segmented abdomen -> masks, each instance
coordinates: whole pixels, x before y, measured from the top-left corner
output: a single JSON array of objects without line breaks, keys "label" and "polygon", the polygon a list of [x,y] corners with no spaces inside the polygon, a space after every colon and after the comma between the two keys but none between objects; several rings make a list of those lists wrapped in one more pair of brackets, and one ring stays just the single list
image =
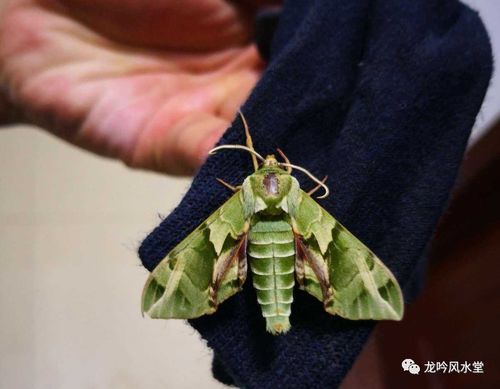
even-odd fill
[{"label": "segmented abdomen", "polygon": [[258,301],[261,307],[262,313],[265,318],[268,331],[275,334],[285,332],[290,328],[289,319],[293,298],[295,255],[294,236],[290,224],[283,220],[269,217],[262,218],[250,228],[247,253],[253,277],[253,284],[256,290]]}]

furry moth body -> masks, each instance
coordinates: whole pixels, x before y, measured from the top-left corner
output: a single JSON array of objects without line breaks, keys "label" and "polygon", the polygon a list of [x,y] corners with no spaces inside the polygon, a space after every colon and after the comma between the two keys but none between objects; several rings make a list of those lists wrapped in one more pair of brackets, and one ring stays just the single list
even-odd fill
[{"label": "furry moth body", "polygon": [[245,283],[248,265],[252,274],[253,283],[268,333],[277,334],[290,330],[290,316],[295,284],[322,302],[327,313],[350,319],[401,320],[404,306],[399,283],[380,259],[305,192],[301,189],[298,182],[291,174],[290,164],[278,162],[273,155],[263,158],[254,151],[247,131],[247,146],[223,146],[218,148],[245,148],[264,162],[259,167],[253,158],[256,171],[250,175],[227,201],[166,255],[149,276],[143,291],[141,310],[153,318],[171,318],[190,319],[215,312],[219,304],[239,291]]}]

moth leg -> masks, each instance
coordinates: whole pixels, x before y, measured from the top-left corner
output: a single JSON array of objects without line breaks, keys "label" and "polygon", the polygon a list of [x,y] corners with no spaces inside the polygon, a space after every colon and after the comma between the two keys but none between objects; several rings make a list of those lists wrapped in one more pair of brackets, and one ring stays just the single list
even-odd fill
[{"label": "moth leg", "polygon": [[[325,307],[333,302],[333,289],[330,283],[328,273],[326,268],[325,270],[324,262],[322,259],[318,259],[309,249],[304,243],[300,235],[295,234],[295,238],[296,256],[301,259],[295,263],[302,261],[302,267],[306,261],[307,262],[315,274],[319,282],[323,297],[323,303]],[[302,277],[302,283],[304,280],[304,272]],[[300,286],[300,280],[299,283]]]},{"label": "moth leg", "polygon": [[241,186],[234,186],[219,178],[216,178],[216,180],[224,186],[231,190],[231,191],[236,192],[241,189]]},{"label": "moth leg", "polygon": [[[239,109],[238,112],[242,120],[244,126],[246,139],[246,146],[252,150],[255,151],[254,146],[253,148],[253,143],[248,126],[248,125],[245,118],[243,114]],[[254,168],[255,171],[259,170],[258,169],[258,162],[256,156],[253,154],[251,154],[252,161]]]},{"label": "moth leg", "polygon": [[245,260],[245,271],[246,269],[246,245],[247,239],[245,234],[236,244],[231,250],[227,256],[223,258],[220,258],[216,261],[212,277],[212,282],[209,288],[209,303],[214,312],[218,307],[217,295],[223,280],[228,271],[234,263],[234,261],[238,261],[238,279],[240,275],[240,263]]},{"label": "moth leg", "polygon": [[[322,187],[319,183],[317,186],[316,186],[308,192],[306,193],[311,196],[313,194]],[[328,177],[328,175],[327,175],[320,181],[324,184],[326,181]]]},{"label": "moth leg", "polygon": [[[290,160],[288,158],[280,148],[277,148],[277,151],[279,154],[283,159],[285,163],[290,164]],[[286,170],[289,175],[292,171],[292,167],[290,166],[286,166]]]}]

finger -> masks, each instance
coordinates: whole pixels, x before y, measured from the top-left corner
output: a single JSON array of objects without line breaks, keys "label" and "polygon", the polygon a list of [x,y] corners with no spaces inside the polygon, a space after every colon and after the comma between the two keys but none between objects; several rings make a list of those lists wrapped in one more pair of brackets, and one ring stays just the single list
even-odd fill
[{"label": "finger", "polygon": [[258,81],[261,75],[264,65],[258,54],[255,46],[251,45],[234,61],[227,67],[227,71],[233,71],[220,76],[215,84],[216,91],[214,101],[215,109],[221,117],[232,122],[237,111],[248,97],[251,91]]},{"label": "finger", "polygon": [[144,141],[138,143],[131,160],[127,161],[130,166],[152,170],[175,175],[191,175],[198,169],[205,160],[209,151],[220,138],[229,125],[229,121],[208,113],[194,112],[184,116],[167,128],[157,129],[155,138],[149,137]]},{"label": "finger", "polygon": [[252,24],[251,15],[247,7],[239,6],[224,0],[208,0],[160,1],[146,2],[138,0],[59,0],[71,13],[76,18],[100,33],[113,39],[126,44],[160,48],[204,51],[245,44],[250,40],[250,32]]},{"label": "finger", "polygon": [[251,91],[255,85],[258,79],[258,74],[247,72],[236,77],[232,80],[229,76],[225,83],[229,84],[225,91],[225,97],[220,99],[217,109],[219,116],[228,121],[232,121],[234,118],[237,111],[247,99]]},{"label": "finger", "polygon": [[256,52],[254,48],[250,48],[218,74],[207,76],[207,81],[176,95],[166,99],[162,107],[150,119],[136,143],[134,152],[129,160],[129,165],[174,174],[191,174],[203,163],[208,151],[217,141],[233,119],[237,110],[243,103],[260,76],[260,64],[256,57]]}]

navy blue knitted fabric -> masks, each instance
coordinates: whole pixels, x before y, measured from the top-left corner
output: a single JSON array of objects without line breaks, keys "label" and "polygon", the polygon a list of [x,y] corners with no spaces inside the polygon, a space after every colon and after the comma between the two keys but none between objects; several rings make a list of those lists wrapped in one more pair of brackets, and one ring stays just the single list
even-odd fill
[{"label": "navy blue knitted fabric", "polygon": [[[320,203],[381,257],[402,284],[407,302],[415,290],[413,281],[421,273],[426,248],[453,185],[469,134],[487,88],[492,69],[489,40],[478,15],[457,1],[435,0],[381,0],[375,1],[295,0],[285,3],[273,40],[268,67],[243,108],[253,134],[255,147],[261,154],[274,153],[277,146],[283,149],[293,163],[303,166],[318,176],[328,175],[331,195]],[[340,383],[361,349],[374,324],[368,321],[348,321],[325,313],[320,302],[300,290],[295,291],[291,320],[292,328],[288,334],[274,337],[267,334],[252,285],[247,281],[243,291],[222,304],[216,314],[190,321],[218,357],[213,369],[222,380],[247,388],[332,388]],[[216,176],[238,185],[252,170],[249,155],[239,151],[226,151],[209,158],[196,176],[190,189],[178,207],[145,240],[138,251],[144,266],[150,270],[183,238],[225,201],[231,193],[215,181]],[[242,124],[237,119],[220,142],[244,144]],[[298,173],[297,177],[305,190],[313,184]]]}]

